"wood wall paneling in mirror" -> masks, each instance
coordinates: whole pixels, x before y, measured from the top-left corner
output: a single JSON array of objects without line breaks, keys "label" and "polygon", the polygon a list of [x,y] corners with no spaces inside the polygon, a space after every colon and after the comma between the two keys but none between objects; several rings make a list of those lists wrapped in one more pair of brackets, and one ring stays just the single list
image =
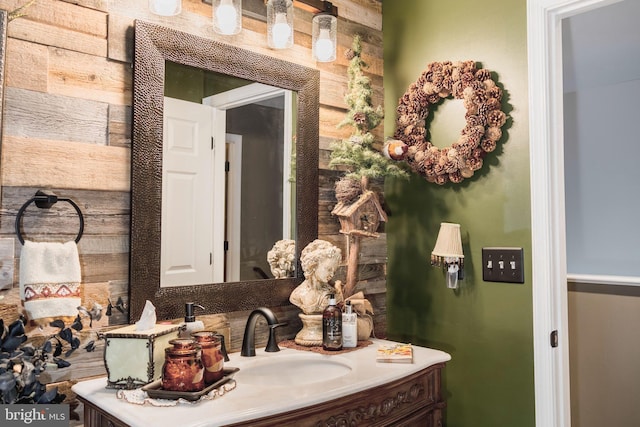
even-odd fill
[{"label": "wood wall paneling in mirror", "polygon": [[180,64],[292,91],[297,101],[295,135],[295,227],[296,255],[318,235],[318,176],[319,72],[313,69],[146,22],[136,20],[135,27],[134,77],[131,205],[130,320],[138,320],[147,299],[156,305],[158,319],[173,319],[183,317],[184,302],[195,301],[204,306],[207,313],[216,313],[248,310],[261,306],[278,306],[288,304],[289,293],[303,280],[301,268],[297,267],[294,277],[283,279],[245,280],[197,285],[160,287],[162,188],[164,85],[166,62]]},{"label": "wood wall paneling in mirror", "polygon": [[5,69],[6,45],[8,15],[7,11],[0,9],[0,141],[2,138],[4,102],[4,91]]}]

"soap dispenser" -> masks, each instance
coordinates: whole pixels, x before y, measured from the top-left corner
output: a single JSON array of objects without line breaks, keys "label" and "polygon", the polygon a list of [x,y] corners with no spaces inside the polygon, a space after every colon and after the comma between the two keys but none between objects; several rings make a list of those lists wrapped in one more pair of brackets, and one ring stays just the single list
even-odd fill
[{"label": "soap dispenser", "polygon": [[204,307],[198,304],[191,302],[185,303],[185,315],[184,322],[181,326],[179,336],[181,338],[191,338],[191,333],[204,330],[204,323],[200,320],[196,320],[194,311],[196,307],[204,310]]},{"label": "soap dispenser", "polygon": [[329,304],[325,309],[322,316],[323,336],[322,346],[324,350],[333,351],[342,350],[343,346],[342,337],[342,312],[336,305],[335,294],[329,294]]},{"label": "soap dispenser", "polygon": [[345,303],[345,312],[342,313],[342,321],[343,343],[343,348],[353,348],[357,347],[357,341],[358,336],[357,329],[357,313],[353,312],[352,308],[351,301],[347,300]]}]

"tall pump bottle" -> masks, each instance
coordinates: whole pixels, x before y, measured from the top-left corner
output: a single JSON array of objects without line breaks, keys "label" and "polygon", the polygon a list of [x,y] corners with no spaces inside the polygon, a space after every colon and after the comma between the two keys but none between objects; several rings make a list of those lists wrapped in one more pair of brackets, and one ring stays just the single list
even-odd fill
[{"label": "tall pump bottle", "polygon": [[357,347],[358,336],[357,331],[357,315],[352,309],[351,301],[347,300],[345,303],[345,311],[342,315],[343,343],[343,348],[353,348]]},{"label": "tall pump bottle", "polygon": [[335,294],[330,294],[329,299],[329,304],[323,312],[323,317],[322,321],[323,329],[323,350],[336,351],[341,350],[343,346],[342,337],[342,312],[336,305]]}]

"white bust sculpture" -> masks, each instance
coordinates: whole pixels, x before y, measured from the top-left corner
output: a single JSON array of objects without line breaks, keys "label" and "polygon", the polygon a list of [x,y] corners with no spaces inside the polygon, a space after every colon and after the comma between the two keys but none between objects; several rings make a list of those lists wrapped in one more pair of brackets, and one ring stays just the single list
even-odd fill
[{"label": "white bust sculpture", "polygon": [[290,302],[300,308],[304,314],[321,314],[328,304],[330,294],[334,294],[337,302],[341,302],[343,298],[341,292],[329,283],[340,264],[342,258],[340,249],[329,242],[317,238],[303,249],[300,259],[305,279],[290,295]]},{"label": "white bust sculpture", "polygon": [[267,260],[270,266],[271,272],[276,279],[281,278],[291,277],[294,269],[295,255],[295,240],[285,239],[276,242],[271,250],[267,254]]}]

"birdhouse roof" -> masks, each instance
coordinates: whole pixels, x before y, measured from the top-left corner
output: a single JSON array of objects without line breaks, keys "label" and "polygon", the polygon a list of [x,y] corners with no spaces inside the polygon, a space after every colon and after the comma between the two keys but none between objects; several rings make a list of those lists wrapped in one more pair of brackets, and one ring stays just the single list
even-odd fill
[{"label": "birdhouse roof", "polygon": [[350,204],[339,202],[334,208],[331,213],[334,215],[344,217],[351,217],[359,209],[367,203],[372,202],[376,208],[379,214],[380,220],[386,222],[387,220],[387,216],[378,199],[377,195],[372,190],[368,190],[363,192],[356,201]]}]

